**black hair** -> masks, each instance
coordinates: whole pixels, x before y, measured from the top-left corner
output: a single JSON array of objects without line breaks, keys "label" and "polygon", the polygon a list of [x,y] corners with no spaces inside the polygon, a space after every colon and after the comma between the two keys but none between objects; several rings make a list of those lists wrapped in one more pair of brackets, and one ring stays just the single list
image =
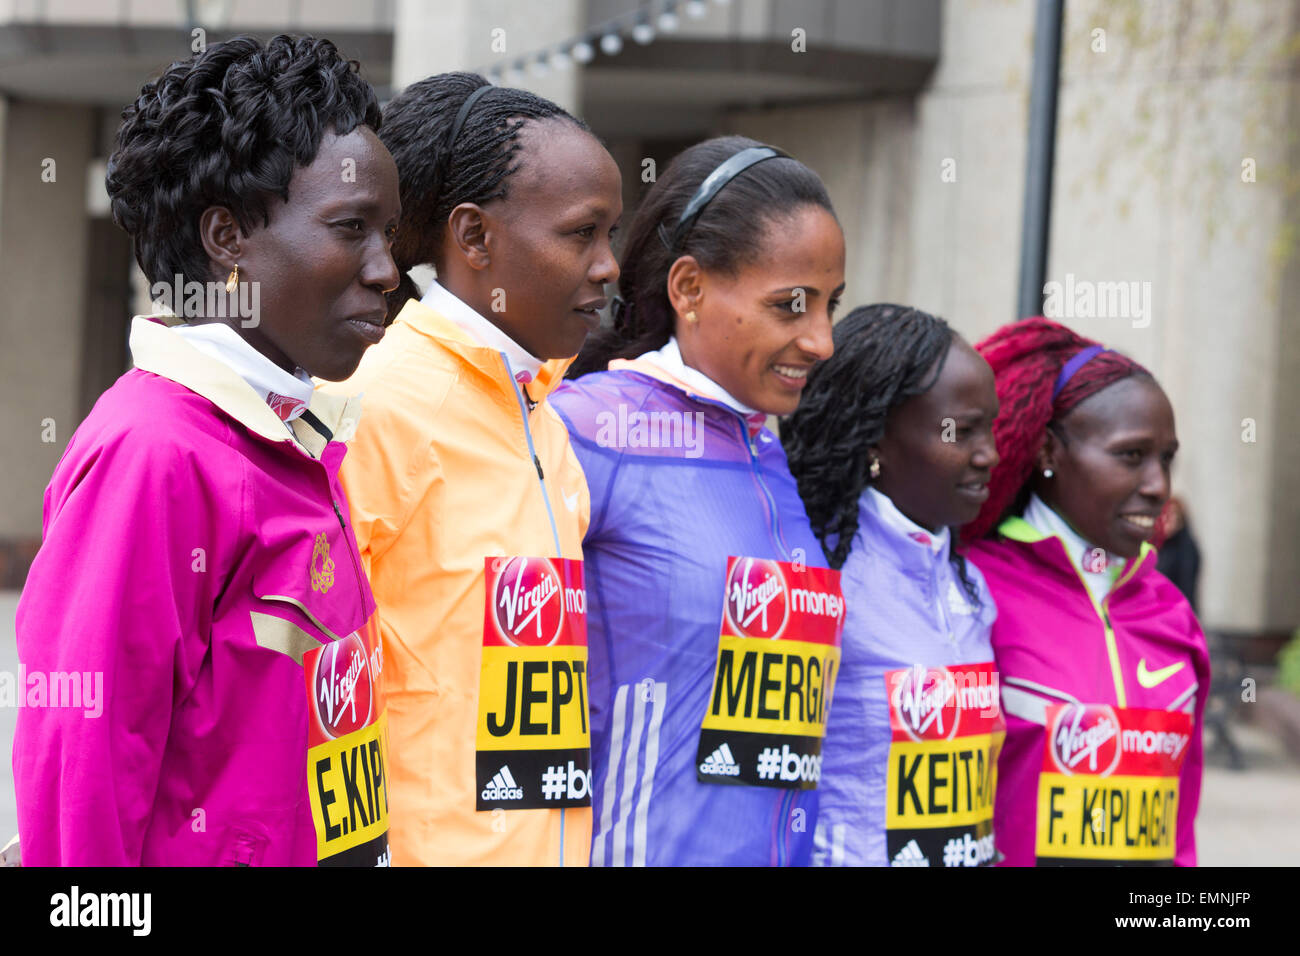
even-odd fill
[{"label": "black hair", "polygon": [[1000,409],[992,428],[1000,459],[989,480],[989,493],[977,518],[961,529],[966,542],[994,534],[1005,516],[1022,514],[1032,494],[1034,465],[1048,429],[1064,442],[1060,426],[1066,416],[1085,399],[1122,379],[1136,375],[1155,382],[1149,372],[1133,360],[1113,350],[1101,351],[1076,370],[1058,395],[1054,386],[1065,365],[1082,351],[1101,344],[1084,337],[1061,324],[1039,316],[1005,324],[975,346],[993,371]]},{"label": "black hair", "polygon": [[679,257],[691,255],[707,270],[729,275],[758,256],[765,225],[806,205],[820,206],[835,215],[829,196],[819,176],[795,158],[775,157],[755,164],[731,180],[704,209],[675,251],[670,254],[659,231],[671,237],[686,206],[704,179],[724,161],[744,149],[764,145],[746,137],[730,136],[701,141],[675,157],[641,201],[628,231],[621,261],[619,283],[621,302],[616,302],[613,326],[591,334],[566,376],[572,378],[604,369],[612,358],[632,358],[665,345],[674,331],[674,314],[666,288],[670,268]]},{"label": "black hair", "polygon": [[521,168],[519,132],[528,120],[561,119],[589,132],[587,125],[554,103],[525,90],[501,87],[485,93],[473,104],[451,143],[455,118],[469,96],[489,81],[474,73],[454,72],[435,75],[410,85],[384,108],[384,126],[380,137],[393,156],[399,173],[402,222],[392,253],[402,276],[399,287],[388,295],[390,322],[410,298],[418,298],[420,293],[407,271],[420,264],[438,265],[450,211],[462,203],[483,204],[508,197],[508,179]]},{"label": "black hair", "polygon": [[122,123],[107,168],[106,184],[114,221],[132,236],[136,259],[149,282],[170,281],[178,273],[187,281],[210,281],[211,263],[199,236],[199,219],[206,207],[225,206],[243,229],[250,232],[257,220],[269,225],[269,203],[275,195],[287,203],[294,169],[312,164],[327,130],[343,137],[362,124],[378,131],[382,118],[373,88],[360,77],[358,61],[344,59],[331,41],[307,36],[278,35],[264,45],[255,37],[246,35],[212,44],[191,59],[173,62],[158,79],[145,84],[136,100],[122,111]]},{"label": "black hair", "polygon": [[[875,304],[854,309],[834,327],[834,355],[811,370],[797,410],[782,423],[781,438],[811,524],[833,569],[842,568],[859,527],[859,499],[871,481],[869,448],[884,437],[887,417],[892,410],[910,398],[927,392],[938,380],[956,333],[941,319],[913,308],[890,304]],[[955,549],[955,537],[950,554],[967,594],[978,604],[979,592],[969,579],[964,558]]]}]

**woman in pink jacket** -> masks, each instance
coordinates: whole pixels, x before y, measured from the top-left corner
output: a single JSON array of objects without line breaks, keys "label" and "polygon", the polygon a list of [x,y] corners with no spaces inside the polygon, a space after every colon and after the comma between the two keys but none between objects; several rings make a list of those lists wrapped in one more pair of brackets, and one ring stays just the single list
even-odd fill
[{"label": "woman in pink jacket", "polygon": [[134,366],[105,393],[71,439],[45,494],[43,540],[18,607],[17,635],[24,693],[12,754],[22,852],[25,865],[269,865],[384,862],[388,857],[382,660],[365,628],[375,606],[360,566],[337,471],[359,411],[356,400],[314,395],[311,376],[344,379],[383,332],[386,293],[399,279],[389,249],[400,208],[394,161],[375,135],[381,116],[373,90],[328,41],[280,36],[266,44],[241,36],[170,67],[126,109],[106,179],[115,220],[132,235],[137,262],[174,314],[135,319],[130,336]]},{"label": "woman in pink jacket", "polygon": [[1170,402],[1150,373],[1133,361],[1044,318],[1007,325],[976,346],[995,372],[1000,410],[994,429],[1001,460],[990,481],[990,494],[977,520],[966,527],[971,559],[983,573],[999,609],[991,639],[1001,679],[1008,734],[999,760],[994,822],[997,846],[1008,865],[1195,865],[1194,825],[1202,772],[1202,716],[1209,685],[1208,655],[1202,630],[1184,596],[1156,570],[1150,539],[1169,490],[1170,469],[1178,444]]}]

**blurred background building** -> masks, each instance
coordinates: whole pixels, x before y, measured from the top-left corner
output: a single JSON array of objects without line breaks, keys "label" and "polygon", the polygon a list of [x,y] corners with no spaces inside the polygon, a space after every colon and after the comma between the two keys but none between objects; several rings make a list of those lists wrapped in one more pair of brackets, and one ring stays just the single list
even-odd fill
[{"label": "blurred background building", "polygon": [[[972,340],[1015,316],[1034,4],[1028,0],[652,0],[0,0],[0,448],[0,587],[19,588],[40,536],[42,492],[67,440],[99,394],[127,367],[126,334],[136,280],[127,237],[109,221],[102,177],[122,108],[168,62],[234,33],[309,32],[330,38],[362,65],[382,96],[432,72],[477,68],[555,99],[586,118],[621,163],[629,208],[677,150],[703,137],[734,131],[779,145],[822,173],[844,226],[849,252],[847,307],[886,299],[940,313]],[[1300,2],[1269,0],[1159,2],[1072,0],[1066,6],[1047,279],[1063,283],[1134,283],[1149,296],[1123,314],[1064,315],[1067,325],[1131,354],[1156,372],[1175,405],[1182,445],[1174,479],[1203,547],[1201,614],[1212,627],[1259,635],[1284,635],[1300,622],[1300,435],[1294,418],[1300,407],[1299,233]]]}]

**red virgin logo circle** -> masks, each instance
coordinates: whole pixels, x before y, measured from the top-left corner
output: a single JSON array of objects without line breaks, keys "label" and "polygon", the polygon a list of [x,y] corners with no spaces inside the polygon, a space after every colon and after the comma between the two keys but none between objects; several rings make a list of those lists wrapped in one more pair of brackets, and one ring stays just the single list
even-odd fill
[{"label": "red virgin logo circle", "polygon": [[312,683],[314,690],[313,697],[318,721],[325,734],[332,738],[342,737],[367,725],[371,721],[373,703],[372,684],[368,658],[363,642],[356,632],[349,636],[323,647],[316,659]]},{"label": "red virgin logo circle", "polygon": [[951,739],[957,731],[961,712],[959,697],[954,677],[945,667],[927,668],[916,664],[898,676],[893,686],[891,705],[907,733],[915,740],[938,740]]},{"label": "red virgin logo circle", "polygon": [[743,558],[735,561],[726,583],[725,613],[734,633],[739,636],[768,639],[778,638],[784,631],[789,616],[789,598],[787,584],[778,562],[763,559]]},{"label": "red virgin logo circle", "polygon": [[1104,776],[1108,775],[1115,769],[1120,757],[1120,725],[1113,708],[1106,705],[1087,705],[1074,703],[1064,706],[1058,713],[1055,723],[1048,728],[1050,752],[1057,767],[1063,774],[1072,775],[1077,773]]},{"label": "red virgin logo circle", "polygon": [[493,616],[499,634],[508,643],[519,646],[546,646],[554,643],[560,635],[564,617],[562,582],[552,562],[543,558],[516,557],[505,561],[495,581],[492,599]]}]

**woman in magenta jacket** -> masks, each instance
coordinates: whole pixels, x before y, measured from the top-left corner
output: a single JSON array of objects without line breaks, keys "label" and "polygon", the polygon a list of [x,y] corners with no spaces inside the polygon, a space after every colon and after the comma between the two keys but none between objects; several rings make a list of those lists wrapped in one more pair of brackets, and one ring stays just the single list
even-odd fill
[{"label": "woman in magenta jacket", "polygon": [[1000,457],[981,516],[966,528],[972,561],[981,569],[999,608],[991,638],[1001,679],[1008,734],[1000,758],[994,824],[997,845],[1007,865],[1195,865],[1194,824],[1202,773],[1202,716],[1209,686],[1208,655],[1202,630],[1185,598],[1157,569],[1149,540],[1170,489],[1170,469],[1178,444],[1170,402],[1149,372],[1131,360],[1041,317],[1007,325],[976,346],[995,372],[1000,409],[994,430]]},{"label": "woman in magenta jacket", "polygon": [[320,861],[375,864],[387,860],[381,659],[362,630],[375,606],[359,563],[337,470],[359,413],[356,400],[314,395],[311,376],[344,379],[383,332],[384,294],[399,281],[389,248],[399,211],[397,168],[375,134],[381,117],[374,92],[328,41],[281,36],[266,44],[241,36],[170,67],[127,108],[107,176],[115,220],[132,235],[138,263],[178,315],[136,319],[130,332],[134,366],[104,394],[70,441],[45,494],[43,539],[17,610],[17,643],[27,691],[16,729],[13,758],[23,862],[28,865],[312,865]]}]

